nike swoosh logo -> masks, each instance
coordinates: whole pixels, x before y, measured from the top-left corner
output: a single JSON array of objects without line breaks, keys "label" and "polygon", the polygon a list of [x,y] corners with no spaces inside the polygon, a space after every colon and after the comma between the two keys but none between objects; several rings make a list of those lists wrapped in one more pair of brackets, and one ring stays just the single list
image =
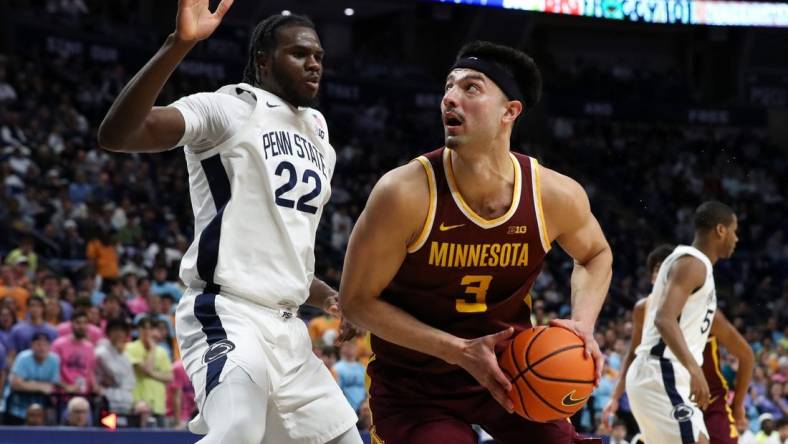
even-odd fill
[{"label": "nike swoosh logo", "polygon": [[568,407],[575,406],[584,402],[587,400],[588,396],[578,399],[574,399],[575,390],[573,390],[564,397],[562,401],[562,405]]},{"label": "nike swoosh logo", "polygon": [[268,102],[266,102],[266,105],[270,108],[275,108],[280,106],[282,105],[275,104],[271,104]]},{"label": "nike swoosh logo", "polygon": [[709,405],[710,405],[716,401],[719,397],[719,395],[712,397],[709,401]]},{"label": "nike swoosh logo", "polygon": [[465,225],[465,224],[452,225],[448,226],[444,225],[444,223],[441,223],[440,227],[439,225],[439,230],[443,232],[444,231],[448,231],[454,229],[459,228]]}]

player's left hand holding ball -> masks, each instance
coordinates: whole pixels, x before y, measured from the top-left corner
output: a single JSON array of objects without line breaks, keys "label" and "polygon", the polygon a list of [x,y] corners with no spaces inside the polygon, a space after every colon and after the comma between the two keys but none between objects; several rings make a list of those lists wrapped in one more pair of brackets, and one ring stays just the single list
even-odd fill
[{"label": "player's left hand holding ball", "polygon": [[585,357],[594,359],[595,369],[595,378],[594,382],[595,388],[599,384],[602,374],[605,359],[593,334],[593,328],[588,328],[579,322],[574,320],[566,319],[555,319],[550,322],[551,326],[564,328],[571,331],[580,337],[585,342]]}]

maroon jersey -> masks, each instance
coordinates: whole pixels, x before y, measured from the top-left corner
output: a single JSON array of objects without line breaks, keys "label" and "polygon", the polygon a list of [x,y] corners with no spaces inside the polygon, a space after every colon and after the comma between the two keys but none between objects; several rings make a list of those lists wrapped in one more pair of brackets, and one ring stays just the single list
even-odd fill
[{"label": "maroon jersey", "polygon": [[[530,290],[543,265],[545,254],[550,248],[542,210],[538,164],[535,159],[516,153],[511,154],[515,175],[512,204],[507,213],[489,221],[475,213],[463,199],[453,176],[450,151],[442,148],[417,158],[427,173],[430,190],[429,212],[422,234],[408,248],[408,254],[398,272],[381,296],[386,301],[406,311],[424,323],[463,338],[473,338],[494,333],[511,326],[519,331],[530,327]],[[372,366],[383,366],[432,373],[449,373],[460,369],[437,358],[395,345],[373,335],[372,348],[375,357]]]},{"label": "maroon jersey", "polygon": [[709,387],[711,400],[704,413],[704,421],[710,436],[710,444],[735,444],[738,439],[738,433],[731,409],[727,402],[727,397],[729,389],[727,382],[721,372],[721,358],[716,336],[709,335],[705,349],[702,368]]},{"label": "maroon jersey", "polygon": [[729,388],[727,382],[721,373],[720,356],[717,340],[715,336],[710,335],[703,353],[703,363],[702,368],[709,387],[711,398],[719,397],[724,400],[727,396]]}]

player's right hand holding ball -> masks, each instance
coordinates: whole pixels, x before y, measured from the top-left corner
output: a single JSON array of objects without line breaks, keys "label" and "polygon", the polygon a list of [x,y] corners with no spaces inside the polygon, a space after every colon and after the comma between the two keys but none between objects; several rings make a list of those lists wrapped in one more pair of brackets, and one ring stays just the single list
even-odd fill
[{"label": "player's right hand holding ball", "polygon": [[459,352],[451,363],[460,366],[473,376],[482,386],[489,390],[493,397],[510,413],[514,413],[514,406],[508,394],[512,387],[511,383],[499,366],[497,357],[495,353],[495,344],[510,339],[514,331],[512,327],[505,330],[479,338],[462,340]]}]

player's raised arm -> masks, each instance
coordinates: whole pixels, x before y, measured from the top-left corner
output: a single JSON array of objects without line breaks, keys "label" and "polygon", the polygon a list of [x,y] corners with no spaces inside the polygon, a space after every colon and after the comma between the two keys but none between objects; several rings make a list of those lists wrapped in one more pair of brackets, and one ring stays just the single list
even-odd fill
[{"label": "player's raised arm", "polygon": [[587,194],[575,180],[543,167],[542,184],[546,223],[550,239],[555,239],[564,251],[574,259],[574,267],[571,278],[572,321],[560,320],[553,321],[553,325],[558,325],[572,330],[585,340],[587,356],[594,357],[596,369],[596,383],[601,377],[604,360],[598,345],[593,337],[594,326],[608,291],[612,275],[612,252],[599,224],[591,211]]},{"label": "player's raised arm", "polygon": [[380,294],[393,279],[406,257],[408,246],[420,233],[428,212],[429,192],[427,178],[420,164],[414,162],[389,172],[375,186],[364,210],[354,228],[347,249],[339,295],[342,313],[354,324],[389,342],[439,358],[463,368],[475,377],[510,413],[514,410],[507,393],[512,386],[499,367],[493,350],[495,343],[507,338],[514,332],[511,328],[495,334],[471,340],[462,339],[426,324],[405,311],[381,299]]},{"label": "player's raised arm", "polygon": [[222,0],[214,12],[209,11],[209,0],[179,0],[175,32],[169,36],[162,47],[151,59],[127,84],[113,103],[99,128],[98,139],[101,147],[110,151],[129,152],[155,152],[164,151],[175,146],[184,134],[185,122],[180,112],[172,107],[154,107],[155,102],[165,84],[177,66],[196,43],[211,36],[232,4],[234,0]]},{"label": "player's raised arm", "polygon": [[701,409],[705,409],[710,399],[710,393],[707,381],[700,366],[691,353],[681,330],[678,319],[690,295],[704,284],[706,277],[706,267],[698,258],[691,256],[685,256],[676,260],[669,272],[665,292],[665,296],[660,307],[658,307],[655,319],[655,325],[665,343],[683,366],[689,371],[691,378],[691,400],[698,404]]},{"label": "player's raised arm", "polygon": [[710,334],[717,337],[718,342],[737,358],[738,362],[738,369],[735,384],[735,392],[732,404],[733,412],[737,427],[741,429],[746,429],[748,422],[744,407],[744,402],[752,377],[754,365],[754,354],[752,349],[744,338],[728,320],[720,310],[717,309],[712,325]]},{"label": "player's raised arm", "polygon": [[621,365],[621,370],[619,374],[619,378],[608,403],[604,406],[602,414],[602,422],[607,425],[609,420],[609,417],[617,412],[619,404],[619,400],[626,390],[626,374],[631,364],[635,357],[635,351],[641,342],[647,302],[647,298],[643,298],[637,302],[633,308],[632,315],[632,334],[629,346]]}]

